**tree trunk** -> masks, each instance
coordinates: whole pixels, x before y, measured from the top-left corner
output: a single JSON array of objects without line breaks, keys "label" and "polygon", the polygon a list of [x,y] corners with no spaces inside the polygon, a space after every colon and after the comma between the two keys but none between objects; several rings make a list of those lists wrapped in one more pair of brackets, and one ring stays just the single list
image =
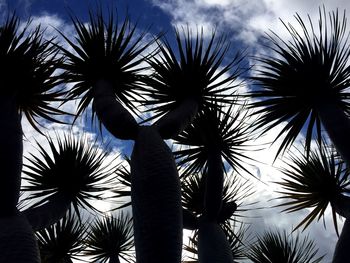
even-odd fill
[{"label": "tree trunk", "polygon": [[18,212],[16,206],[18,202],[20,189],[23,152],[23,143],[21,121],[21,117],[14,98],[12,97],[3,97],[0,101],[0,119],[1,123],[0,136],[0,165],[1,169],[0,176],[0,218],[14,215]]},{"label": "tree trunk", "polygon": [[114,255],[109,258],[109,263],[120,263],[120,261],[118,255]]},{"label": "tree trunk", "polygon": [[348,117],[342,109],[338,107],[335,103],[323,102],[317,109],[322,123],[329,136],[337,150],[342,157],[349,166],[350,164],[350,122]]},{"label": "tree trunk", "polygon": [[35,237],[32,229],[25,217],[21,215],[15,215],[13,216],[0,218],[0,263],[40,263],[39,251]]},{"label": "tree trunk", "polygon": [[350,197],[339,194],[332,202],[332,206],[334,210],[335,208],[336,213],[346,218],[344,225],[338,240],[337,243],[333,257],[333,263],[341,263],[348,262],[350,246]]},{"label": "tree trunk", "polygon": [[226,237],[223,231],[220,226],[216,223],[212,222],[208,222],[204,220],[200,222],[199,230],[198,235],[198,258],[200,263],[233,263],[234,261],[232,252]]},{"label": "tree trunk", "polygon": [[207,164],[208,170],[206,178],[205,189],[204,211],[203,216],[207,220],[211,222],[217,222],[218,216],[222,207],[223,188],[224,180],[223,169],[223,165],[220,150],[211,148],[209,151],[209,154]]},{"label": "tree trunk", "polygon": [[198,109],[198,104],[195,100],[189,99],[183,102],[174,110],[168,113],[160,119],[153,125],[157,130],[163,139],[171,139],[175,137],[189,125],[197,113]]},{"label": "tree trunk", "polygon": [[63,195],[56,194],[54,197],[51,197],[49,202],[37,207],[31,208],[21,212],[25,216],[32,227],[34,231],[38,231],[42,229],[46,228],[55,223],[65,216],[71,204],[70,200]]},{"label": "tree trunk", "polygon": [[344,225],[338,240],[335,250],[332,263],[342,263],[349,262],[350,239],[350,219],[346,219],[344,223]]},{"label": "tree trunk", "polygon": [[132,206],[134,225],[134,236],[135,242],[137,263],[181,263],[182,241],[182,227],[183,229],[180,183],[174,159],[171,151],[154,128],[155,127],[140,127],[138,135],[131,158],[131,190]]},{"label": "tree trunk", "polygon": [[117,101],[116,96],[113,90],[111,83],[106,80],[102,79],[98,81],[93,89],[93,97],[94,95],[93,105],[99,119],[107,130],[118,139],[132,140],[136,139],[138,129],[138,125],[136,121],[129,111],[125,108]]},{"label": "tree trunk", "polygon": [[183,209],[183,228],[189,230],[194,230],[198,229],[199,220],[193,213],[186,209]]}]

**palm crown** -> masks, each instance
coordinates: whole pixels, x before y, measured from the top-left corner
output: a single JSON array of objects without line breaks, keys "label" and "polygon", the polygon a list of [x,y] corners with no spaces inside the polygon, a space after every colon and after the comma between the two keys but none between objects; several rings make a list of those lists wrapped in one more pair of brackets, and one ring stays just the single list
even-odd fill
[{"label": "palm crown", "polygon": [[186,100],[190,99],[199,106],[199,111],[203,107],[219,103],[231,103],[232,97],[232,88],[239,86],[240,82],[236,82],[242,70],[240,66],[243,58],[239,53],[225,66],[221,66],[229,47],[224,37],[217,37],[214,31],[205,46],[203,34],[198,32],[193,41],[191,30],[188,28],[182,31],[175,30],[177,49],[173,48],[166,38],[162,42],[158,39],[159,54],[154,55],[148,62],[154,71],[150,78],[145,79],[147,86],[142,90],[148,99],[142,103],[147,106],[152,106],[152,109],[155,113],[154,118],[161,116],[168,112],[173,110]]},{"label": "palm crown", "polygon": [[302,238],[298,235],[295,237],[287,235],[285,231],[281,233],[276,231],[266,231],[263,235],[259,236],[256,243],[252,244],[251,249],[247,254],[247,257],[254,263],[316,263],[321,262],[323,256],[319,257],[317,255],[318,251],[315,247],[314,242],[307,237]]},{"label": "palm crown", "polygon": [[70,201],[77,212],[79,212],[78,206],[96,210],[87,200],[93,200],[100,199],[102,194],[111,187],[113,173],[116,167],[112,162],[108,163],[104,163],[108,153],[101,152],[92,144],[88,144],[87,140],[83,138],[79,139],[75,138],[71,135],[65,135],[62,139],[58,138],[57,145],[49,137],[48,142],[51,152],[51,154],[38,144],[41,156],[40,158],[32,154],[27,160],[29,161],[24,171],[25,177],[29,184],[23,186],[23,190],[32,194],[27,198],[37,200],[35,206],[40,205],[52,199],[57,195],[62,195]]},{"label": "palm crown", "polygon": [[62,64],[62,59],[58,57],[58,53],[57,49],[52,43],[53,40],[43,40],[43,32],[39,25],[33,32],[28,32],[29,22],[21,32],[19,29],[19,20],[15,13],[10,17],[8,17],[5,23],[0,29],[0,60],[2,88],[2,92],[3,96],[14,96],[18,108],[26,117],[32,126],[40,132],[37,126],[40,122],[36,119],[39,117],[52,121],[56,121],[50,115],[60,115],[65,113],[56,107],[50,104],[51,103],[62,101],[62,96],[64,93],[55,87],[63,82],[55,72],[58,67]]},{"label": "palm crown", "polygon": [[324,214],[329,204],[332,204],[333,222],[338,233],[337,225],[336,212],[333,207],[333,203],[338,196],[349,192],[349,170],[333,149],[326,146],[319,145],[319,149],[311,151],[310,156],[303,155],[302,157],[292,156],[287,168],[281,170],[286,176],[279,184],[284,188],[280,192],[282,199],[291,199],[291,201],[287,201],[279,206],[288,206],[284,211],[293,212],[306,208],[312,208],[312,210],[300,223],[297,228],[303,225],[305,229],[314,219],[319,220]]},{"label": "palm crown", "polygon": [[208,155],[214,148],[218,150],[223,158],[235,172],[239,173],[243,171],[250,173],[244,166],[244,163],[250,160],[246,152],[249,147],[249,143],[255,138],[251,128],[253,127],[248,123],[248,111],[243,107],[236,108],[232,106],[224,110],[220,105],[212,105],[203,109],[193,121],[180,135],[175,138],[175,143],[185,147],[174,152],[175,156],[179,161],[179,165],[185,165],[184,175],[206,170]]},{"label": "palm crown", "polygon": [[92,256],[92,260],[97,260],[102,262],[111,262],[110,259],[119,257],[128,262],[133,262],[133,242],[132,219],[130,216],[121,213],[117,216],[107,217],[101,219],[97,219],[92,225],[87,238],[86,242],[88,249],[84,252],[88,256]]},{"label": "palm crown", "polygon": [[325,10],[320,9],[319,26],[317,31],[310,20],[310,27],[305,24],[300,16],[296,14],[296,19],[302,30],[301,34],[291,24],[284,24],[293,40],[286,42],[275,34],[269,35],[269,39],[274,56],[267,56],[256,59],[261,63],[261,68],[257,71],[258,75],[252,78],[260,86],[251,92],[250,96],[259,100],[252,103],[250,107],[259,107],[255,114],[261,114],[256,126],[258,128],[264,127],[264,131],[270,130],[279,124],[287,122],[277,137],[287,133],[279,149],[280,153],[290,146],[306,125],[306,151],[310,150],[311,140],[316,129],[317,136],[321,141],[321,123],[319,112],[326,102],[335,104],[345,112],[350,113],[348,98],[350,94],[347,90],[350,83],[350,74],[348,62],[350,55],[350,50],[346,36],[346,23],[345,14],[341,18],[337,12],[332,12],[329,16],[329,24]]},{"label": "palm crown", "polygon": [[93,99],[93,94],[92,89],[98,80],[103,79],[107,80],[111,82],[116,99],[122,103],[131,110],[136,112],[136,109],[130,100],[137,94],[136,90],[140,87],[142,76],[141,72],[143,68],[139,66],[145,58],[140,55],[149,47],[150,43],[145,42],[145,32],[140,33],[139,36],[135,37],[136,25],[132,26],[127,16],[120,26],[114,17],[113,12],[110,13],[109,18],[106,22],[101,11],[96,14],[90,13],[90,24],[87,25],[75,17],[71,17],[77,33],[77,44],[62,34],[62,35],[74,50],[74,53],[62,47],[60,48],[68,60],[63,67],[65,71],[64,78],[67,82],[73,82],[74,86],[70,91],[67,99],[69,100],[81,97],[78,108],[77,115],[83,112],[88,106]]}]

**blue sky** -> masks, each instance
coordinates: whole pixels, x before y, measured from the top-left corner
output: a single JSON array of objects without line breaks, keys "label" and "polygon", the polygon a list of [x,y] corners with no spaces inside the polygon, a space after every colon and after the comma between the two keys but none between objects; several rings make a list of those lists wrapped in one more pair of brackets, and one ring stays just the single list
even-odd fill
[{"label": "blue sky", "polygon": [[[220,32],[226,33],[234,50],[246,50],[249,62],[250,57],[265,53],[266,49],[260,44],[265,32],[271,29],[284,38],[289,37],[278,18],[290,22],[295,22],[293,15],[297,12],[304,17],[307,13],[315,23],[318,15],[318,7],[324,4],[327,10],[344,9],[350,10],[350,2],[345,0],[311,1],[297,0],[293,1],[283,0],[257,0],[253,1],[237,0],[121,0],[117,1],[110,0],[101,2],[103,7],[115,6],[122,17],[127,11],[133,23],[138,21],[138,27],[143,30],[151,26],[150,33],[155,35],[164,31],[169,39],[173,39],[172,30],[174,26],[189,26],[194,28],[203,27],[205,32],[210,33],[214,27]],[[79,0],[0,0],[0,19],[9,11],[15,10],[25,21],[30,15],[34,22],[48,27],[47,33],[53,36],[58,33],[51,27],[57,28],[62,32],[70,37],[74,37],[74,31],[68,15],[67,10],[71,10],[80,20],[87,21],[89,7],[95,8],[97,1]],[[268,208],[278,203],[268,201],[276,197],[274,191],[277,187],[269,182],[278,180],[281,175],[276,168],[280,162],[273,163],[273,156],[274,146],[263,152],[257,153],[254,157],[267,164],[254,167],[266,185],[254,182],[255,186],[255,193],[248,202],[260,201],[260,205],[267,208],[247,212],[247,220],[251,225],[251,233],[261,233],[261,229],[278,228],[289,231],[306,215],[307,210],[293,214],[285,214],[279,213],[280,209]],[[321,252],[328,254],[324,262],[329,262],[337,239],[328,212],[326,219],[328,229],[324,229],[322,222],[313,224],[305,231],[315,240]],[[113,140],[112,151],[130,154],[131,144]],[[29,141],[26,144],[26,152],[35,151],[29,142],[34,138],[38,139],[37,134],[30,127],[24,123],[24,131]],[[84,130],[95,136],[94,130],[82,119],[74,129],[78,133]],[[266,136],[263,140],[272,141],[277,132],[277,130]],[[62,129],[57,125],[51,125],[48,129]],[[242,93],[248,88],[244,86]]]}]

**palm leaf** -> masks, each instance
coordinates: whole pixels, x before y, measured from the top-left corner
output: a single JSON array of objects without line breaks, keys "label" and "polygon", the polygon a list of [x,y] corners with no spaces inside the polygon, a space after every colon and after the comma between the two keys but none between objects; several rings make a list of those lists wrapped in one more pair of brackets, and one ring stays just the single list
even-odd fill
[{"label": "palm leaf", "polygon": [[295,238],[287,235],[285,231],[281,232],[267,231],[263,235],[259,236],[256,243],[252,244],[250,251],[247,253],[247,257],[254,263],[316,263],[321,262],[324,256],[319,257],[317,256],[318,250],[316,247],[314,242],[307,237],[301,238],[298,234]]},{"label": "palm leaf", "polygon": [[[127,157],[125,157],[126,164],[121,165],[116,171],[116,174],[117,186],[111,191],[115,194],[112,198],[117,200],[118,203],[123,203],[115,209],[120,209],[131,205],[131,182],[130,163],[130,159]],[[125,201],[126,198],[129,201]]]},{"label": "palm leaf", "polygon": [[14,97],[18,106],[20,112],[24,114],[30,123],[36,130],[40,132],[38,125],[40,125],[38,118],[43,118],[51,121],[60,122],[52,117],[52,115],[66,114],[55,106],[50,104],[62,101],[63,91],[55,87],[63,82],[55,72],[62,64],[62,58],[59,58],[57,48],[52,44],[53,40],[43,40],[43,30],[38,26],[33,31],[28,32],[30,21],[25,26],[23,30],[19,30],[20,20],[15,14],[7,18],[4,24],[0,29],[0,61],[2,92],[4,96]]},{"label": "palm leaf", "polygon": [[104,263],[108,261],[111,257],[119,256],[126,262],[133,262],[133,242],[132,219],[128,216],[120,213],[118,217],[105,217],[101,219],[97,219],[92,225],[90,231],[86,240],[87,248],[84,255],[92,256],[92,260]]},{"label": "palm leaf", "polygon": [[113,160],[106,164],[105,161],[107,156],[107,152],[101,152],[95,143],[91,143],[83,136],[79,139],[76,138],[72,135],[65,135],[62,139],[58,137],[56,145],[52,139],[48,137],[48,143],[51,154],[39,144],[37,145],[41,156],[36,156],[32,154],[27,158],[28,164],[24,164],[24,179],[30,182],[21,189],[30,193],[29,200],[33,199],[37,201],[33,206],[37,206],[42,204],[57,195],[63,195],[70,200],[77,213],[79,214],[78,206],[88,208],[96,211],[93,205],[90,204],[88,200],[97,200],[101,199],[103,193],[113,185],[113,174],[118,164],[113,163]]},{"label": "palm leaf", "polygon": [[251,92],[249,96],[256,100],[249,106],[259,108],[255,113],[260,116],[256,124],[256,128],[263,128],[263,132],[273,129],[277,124],[283,124],[284,128],[277,136],[276,140],[284,134],[286,134],[279,148],[277,155],[287,149],[301,132],[306,132],[306,151],[309,152],[312,138],[317,135],[319,143],[321,139],[321,124],[317,109],[322,106],[325,101],[332,102],[349,114],[350,110],[348,87],[350,83],[350,69],[348,62],[350,55],[350,48],[346,32],[346,21],[345,14],[341,17],[337,11],[329,13],[328,18],[325,9],[320,8],[318,30],[316,30],[310,18],[308,27],[298,13],[295,17],[302,30],[301,34],[290,24],[283,23],[291,38],[288,42],[279,37],[274,33],[268,35],[268,40],[272,45],[271,49],[275,55],[256,58],[260,64],[257,75],[252,78],[259,87]]},{"label": "palm leaf", "polygon": [[245,111],[244,107],[234,108],[231,105],[225,113],[218,105],[214,105],[201,111],[193,121],[180,135],[175,138],[175,143],[186,146],[184,148],[174,152],[175,157],[178,161],[179,166],[185,165],[184,174],[185,175],[207,170],[207,161],[210,151],[214,148],[219,150],[223,158],[236,173],[243,171],[255,177],[249,170],[245,168],[244,163],[252,160],[244,153],[251,147],[250,143],[254,138],[254,134],[251,125],[247,123],[249,112]]},{"label": "palm leaf", "polygon": [[[111,83],[117,100],[136,114],[137,110],[131,101],[135,99],[139,94],[138,90],[144,76],[140,73],[144,69],[139,66],[144,61],[143,52],[149,47],[152,42],[146,42],[145,38],[146,32],[136,32],[136,25],[132,26],[127,16],[122,24],[118,24],[112,11],[106,21],[101,10],[95,14],[90,11],[90,20],[88,25],[75,17],[71,16],[75,29],[77,33],[76,44],[61,33],[74,51],[60,47],[67,59],[63,67],[65,71],[64,78],[66,82],[73,82],[74,84],[68,95],[67,100],[81,98],[78,105],[77,116],[86,110],[86,109],[93,99],[93,94],[92,89],[98,80],[105,79]],[[93,108],[93,117],[95,112]]]},{"label": "palm leaf", "polygon": [[151,109],[155,114],[151,119],[160,117],[176,108],[186,99],[193,99],[198,105],[200,109],[205,106],[209,106],[216,103],[225,103],[230,104],[233,98],[232,89],[238,87],[241,83],[238,79],[242,70],[240,66],[243,59],[242,55],[237,53],[227,65],[221,66],[229,49],[229,45],[223,36],[217,37],[215,32],[213,32],[206,46],[203,32],[197,32],[197,36],[193,37],[189,27],[181,33],[180,30],[175,30],[176,44],[176,49],[174,49],[166,38],[157,41],[160,54],[157,54],[147,61],[154,71],[151,77],[146,79],[147,86],[143,90],[146,100],[142,102],[146,107],[151,106]]},{"label": "palm leaf", "polygon": [[[325,146],[319,145],[319,149],[310,152],[310,156],[303,155],[302,157],[291,156],[290,161],[287,168],[281,170],[287,177],[277,184],[282,186],[283,190],[278,192],[282,195],[279,199],[290,200],[278,206],[283,206],[288,207],[282,211],[293,212],[307,208],[312,208],[312,211],[300,223],[296,228],[304,225],[304,229],[314,220],[318,220],[322,218],[328,205],[340,194],[348,192],[349,178],[350,171],[334,150]],[[333,207],[332,208],[334,225],[338,233],[336,214]]]},{"label": "palm leaf", "polygon": [[77,257],[84,248],[83,241],[86,235],[86,230],[77,217],[69,213],[61,220],[55,224],[45,229],[38,231],[36,235],[38,242],[40,251],[41,259],[43,263],[54,263],[67,262],[66,260],[79,259]]}]

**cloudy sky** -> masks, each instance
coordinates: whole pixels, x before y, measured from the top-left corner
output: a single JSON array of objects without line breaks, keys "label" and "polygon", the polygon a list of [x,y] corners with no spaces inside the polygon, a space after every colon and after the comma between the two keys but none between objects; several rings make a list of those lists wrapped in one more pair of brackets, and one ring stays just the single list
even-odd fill
[{"label": "cloudy sky", "polygon": [[[280,20],[295,23],[294,15],[297,11],[304,19],[308,13],[311,19],[316,23],[320,6],[324,5],[327,10],[350,10],[350,1],[344,0],[330,0],[326,1],[310,0],[256,0],[252,1],[240,0],[126,0],[112,1],[101,1],[117,8],[118,12],[122,15],[128,12],[132,21],[138,21],[139,30],[150,28],[150,34],[156,35],[160,32],[165,32],[171,40],[173,27],[189,26],[195,29],[199,27],[203,28],[205,33],[210,34],[214,28],[226,34],[232,43],[232,49],[244,51],[248,54],[248,62],[250,62],[249,57],[267,52],[261,44],[265,32],[272,30],[280,36],[287,39],[288,35]],[[276,168],[281,165],[281,161],[273,162],[275,147],[258,152],[254,157],[265,163],[256,167],[257,173],[265,184],[252,181],[255,192],[247,202],[259,201],[259,206],[266,209],[255,209],[248,212],[246,220],[251,224],[250,230],[253,234],[269,228],[281,228],[289,232],[306,215],[308,211],[290,214],[279,213],[280,209],[268,208],[278,203],[278,201],[269,201],[277,196],[274,192],[277,188],[271,182],[279,179],[281,175]],[[67,12],[72,12],[81,19],[87,21],[88,10],[95,7],[97,1],[75,0],[0,0],[0,19],[4,19],[9,11],[15,10],[25,21],[29,16],[33,19],[32,25],[42,24],[46,28],[46,33],[48,37],[57,35],[56,28],[73,39],[74,31]],[[329,262],[337,239],[328,213],[326,219],[326,230],[321,222],[313,224],[304,232],[315,240],[322,254],[327,253],[325,262]],[[44,139],[37,135],[24,121],[24,131],[26,135],[26,152],[35,150],[32,145],[34,138],[44,143]],[[84,120],[79,120],[74,128],[77,133],[84,131],[90,133],[93,138],[95,133]],[[112,146],[114,152],[130,153],[130,144],[124,144],[119,141],[114,141]],[[267,142],[273,140],[277,132],[269,134],[263,139]],[[67,129],[57,125],[51,125],[47,131]],[[71,104],[66,106],[68,110],[74,111],[75,105]],[[245,87],[242,92],[249,88]]]}]

